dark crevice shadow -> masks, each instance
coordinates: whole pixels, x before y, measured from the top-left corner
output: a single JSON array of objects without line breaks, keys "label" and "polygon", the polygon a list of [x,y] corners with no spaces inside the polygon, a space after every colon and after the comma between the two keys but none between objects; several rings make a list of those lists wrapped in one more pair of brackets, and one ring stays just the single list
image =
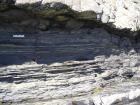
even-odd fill
[{"label": "dark crevice shadow", "polygon": [[[48,35],[50,34],[42,35],[41,34],[37,35],[33,34],[31,38],[27,35],[25,33],[25,38],[15,38],[10,34],[9,38],[5,33],[5,37],[0,39],[0,65],[2,65],[22,64],[26,62],[32,62],[30,61],[36,62],[39,64],[50,64],[54,62],[61,62],[73,60],[80,61],[90,60],[94,59],[94,57],[102,55],[106,55],[104,56],[108,57],[111,55],[118,55],[125,51],[126,55],[129,51],[133,49],[139,53],[139,44],[135,44],[131,43],[130,39],[126,38],[124,38],[116,37],[106,33],[106,31],[102,32],[104,33],[97,35],[93,34],[83,34],[77,35],[79,34],[71,34],[71,36],[64,35],[60,34]],[[6,40],[4,44],[3,39]],[[83,36],[84,35],[84,37],[80,37]]]}]

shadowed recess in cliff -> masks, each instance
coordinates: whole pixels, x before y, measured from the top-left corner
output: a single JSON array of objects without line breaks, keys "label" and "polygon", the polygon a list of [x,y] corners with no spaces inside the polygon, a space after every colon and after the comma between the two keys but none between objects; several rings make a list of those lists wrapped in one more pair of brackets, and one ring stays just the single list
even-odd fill
[{"label": "shadowed recess in cliff", "polygon": [[[12,64],[21,64],[32,61],[42,64],[47,64],[55,62],[61,62],[73,60],[81,61],[82,60],[90,60],[94,59],[94,57],[101,55],[109,56],[112,55],[118,55],[123,52],[127,54],[130,50],[135,49],[138,53],[139,51],[139,43],[135,44],[131,42],[131,40],[126,37],[122,38],[118,36],[112,35],[108,33],[104,29],[98,28],[94,28],[96,29],[84,29],[74,30],[70,32],[64,31],[59,31],[61,30],[56,31],[52,30],[41,34],[21,33],[9,33],[4,33],[0,35],[0,59],[1,57],[0,63],[1,65]],[[24,35],[24,37],[16,37],[12,36],[16,34],[20,36],[20,35]]]},{"label": "shadowed recess in cliff", "polygon": [[[68,6],[59,2],[46,3],[42,5],[38,2],[33,4],[9,5],[11,4],[4,3],[6,8],[2,9],[0,13],[0,18],[2,25],[0,29],[1,33],[0,37],[0,59],[1,57],[0,63],[1,65],[12,64],[21,64],[32,61],[39,63],[47,63],[60,62],[72,60],[87,60],[94,59],[94,57],[100,55],[104,55],[109,56],[113,54],[116,55],[121,53],[122,51],[127,53],[129,50],[134,49],[139,52],[139,44],[138,40],[139,35],[139,31],[135,32],[130,31],[130,29],[118,29],[111,24],[113,23],[104,24],[97,20],[97,15],[95,12],[91,11],[78,12],[73,10]],[[13,37],[13,35],[24,35],[24,37]]]}]

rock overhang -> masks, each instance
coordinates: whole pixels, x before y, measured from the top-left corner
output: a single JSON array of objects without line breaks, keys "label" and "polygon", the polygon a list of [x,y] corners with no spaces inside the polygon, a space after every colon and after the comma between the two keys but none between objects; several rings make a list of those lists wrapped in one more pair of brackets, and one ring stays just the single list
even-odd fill
[{"label": "rock overhang", "polygon": [[[131,0],[103,0],[105,1],[99,0],[75,0],[77,1],[71,0],[44,0],[3,0],[2,2],[1,0],[0,11],[0,17],[2,20],[7,18],[3,17],[4,12],[8,12],[6,11],[12,9],[16,10],[17,9],[28,12],[27,16],[29,13],[31,17],[28,20],[36,19],[41,18],[46,21],[48,18],[54,21],[57,21],[62,27],[62,25],[67,27],[67,21],[76,22],[76,26],[72,27],[70,25],[70,28],[80,28],[84,26],[80,23],[79,25],[79,20],[86,21],[93,21],[88,23],[93,26],[90,27],[99,26],[97,25],[102,26],[110,32],[112,30],[117,30],[117,32],[116,32],[112,31],[116,34],[117,33],[121,36],[122,33],[118,32],[120,31],[130,35],[125,35],[128,36],[139,36],[140,22],[139,18],[140,16],[139,6],[140,2],[138,2],[138,0],[133,1]],[[40,26],[43,31],[48,29],[49,27],[47,23],[47,26],[41,23],[41,26]],[[35,22],[32,26],[36,25],[35,24],[39,26],[40,23],[40,19],[39,22]],[[27,24],[28,23],[27,21],[25,22],[21,22]],[[50,22],[48,23],[52,24],[54,23]],[[70,21],[74,19],[75,21]],[[6,16],[9,17],[10,20],[10,16]],[[22,20],[22,19],[23,18],[19,19]]]},{"label": "rock overhang", "polygon": [[121,28],[121,29],[125,28],[129,28],[134,31],[135,31],[139,30],[140,26],[139,23],[140,23],[139,19],[140,15],[139,7],[140,3],[138,0],[103,0],[75,0],[48,0],[16,0],[16,5],[21,4],[28,3],[32,3],[39,2],[43,5],[47,3],[56,2],[60,2],[69,6],[74,10],[81,12],[82,11],[93,11],[100,15],[101,20],[103,23],[107,23],[112,22],[117,28]]}]

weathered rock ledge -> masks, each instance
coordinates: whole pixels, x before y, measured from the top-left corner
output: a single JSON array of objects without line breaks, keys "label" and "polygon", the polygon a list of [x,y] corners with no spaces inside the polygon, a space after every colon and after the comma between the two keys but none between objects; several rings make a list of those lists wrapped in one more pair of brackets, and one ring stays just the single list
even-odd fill
[{"label": "weathered rock ledge", "polygon": [[[139,105],[140,103],[140,53],[139,30],[140,26],[139,21],[139,6],[140,2],[137,0],[77,0],[62,0],[55,2],[43,0],[21,0],[1,0],[0,3],[0,58],[0,104],[5,105]],[[13,37],[13,35],[25,35],[21,38],[17,37]]]},{"label": "weathered rock ledge", "polygon": [[[10,0],[5,0],[0,2],[0,22],[1,24],[0,31],[7,31],[12,32],[10,31],[27,32],[39,32],[46,31],[53,28],[66,29],[71,30],[75,29],[88,28],[94,28],[101,27],[107,30],[108,30],[108,32],[122,36],[130,36],[135,37],[139,37],[139,6],[139,2],[135,1],[127,1],[113,0],[110,2],[109,0],[105,0],[104,3],[102,0],[96,1],[92,0],[86,1],[80,0],[76,2],[72,1],[59,1],[55,2],[50,0],[51,1],[44,1],[46,0],[41,1],[39,0],[31,1],[25,0],[27,1],[18,0],[12,1],[14,0],[8,1]],[[130,8],[126,7],[126,3],[135,4],[137,5],[131,5]],[[125,8],[127,10],[123,12],[122,12]],[[133,14],[130,13],[133,12]],[[115,4],[110,4],[113,3]]]},{"label": "weathered rock ledge", "polygon": [[[140,3],[139,0],[75,0],[77,1],[73,0],[14,0],[15,2],[15,4],[19,4],[32,3],[38,2],[42,5],[47,4],[45,3],[56,2],[60,2],[69,6],[74,10],[79,11],[95,11],[98,15],[98,19],[101,19],[102,22],[105,23],[111,22],[112,23],[118,28],[130,28],[131,30],[135,30],[135,31],[140,29],[140,19],[139,21],[140,15],[140,6],[139,8]],[[5,0],[7,1],[9,0]]]},{"label": "weathered rock ledge", "polygon": [[[0,45],[0,64],[4,63],[0,68],[0,97],[2,105],[139,105],[140,93],[139,95],[140,83],[139,85],[140,77],[140,62],[139,64],[140,59],[139,52],[140,54],[139,43],[135,44],[131,43],[130,39],[126,38],[121,38],[117,36],[109,34],[105,30],[98,28],[94,29],[90,29],[67,32],[68,31],[56,31],[52,30],[38,35],[35,34],[31,35],[26,35],[25,33],[25,38],[11,38],[10,43]],[[0,39],[0,42],[4,41],[9,39],[11,34],[8,36],[7,34],[3,34]],[[4,65],[9,62],[9,67]],[[29,61],[35,61],[39,64],[34,63]],[[15,42],[19,43],[21,44],[15,44]],[[17,63],[21,63],[20,65]]]},{"label": "weathered rock ledge", "polygon": [[[5,82],[0,82],[0,90],[1,92],[0,97],[2,101],[2,105],[139,105],[140,90],[140,86],[139,79],[135,80],[135,79],[119,81],[119,78],[117,82],[112,82],[119,77],[114,77],[110,80],[107,81],[103,78],[105,78],[105,73],[102,73],[97,76],[95,75],[99,73],[99,69],[98,66],[95,61],[80,61],[82,62],[74,61],[70,61],[72,62],[57,63],[50,65],[39,65],[35,64],[29,65],[26,64],[22,65],[16,65],[0,68],[1,73],[1,77]],[[112,73],[106,75],[107,79],[109,75],[112,75]],[[12,84],[9,81],[10,81],[13,80]],[[7,70],[4,72],[5,68]],[[11,70],[14,69],[16,70]],[[107,72],[109,71],[104,71]]]}]

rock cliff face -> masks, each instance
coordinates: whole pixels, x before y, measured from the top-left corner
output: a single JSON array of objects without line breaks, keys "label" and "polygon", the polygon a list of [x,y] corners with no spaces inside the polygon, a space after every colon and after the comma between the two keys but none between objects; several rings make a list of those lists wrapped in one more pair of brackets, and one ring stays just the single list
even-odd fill
[{"label": "rock cliff face", "polygon": [[[62,25],[66,24],[66,27],[70,28],[73,27],[73,22],[74,23],[78,23],[74,25],[74,27],[78,28],[83,26],[83,24],[79,23],[79,20],[93,20],[108,24],[109,26],[118,28],[119,29],[125,29],[133,31],[138,31],[140,27],[140,19],[139,21],[140,15],[140,7],[139,9],[140,2],[137,0],[87,0],[58,0],[56,1],[54,0],[7,0],[2,0],[0,4],[0,20],[8,22],[12,21],[14,25],[16,24],[24,27],[25,26],[36,27],[42,30],[47,30],[49,26],[49,24],[47,20],[47,19],[51,18],[51,21],[53,18],[53,22],[55,21],[54,26]],[[40,22],[40,18],[44,18],[46,22]],[[76,21],[72,20],[76,18]],[[21,11],[20,13],[18,12]],[[30,19],[29,17],[30,14]]]},{"label": "rock cliff face", "polygon": [[97,17],[104,23],[112,23],[118,28],[130,28],[132,30],[136,31],[140,29],[140,19],[139,21],[140,15],[140,4],[139,0],[55,0],[57,1],[53,0],[15,0],[16,5],[20,4],[31,3],[39,2],[42,5],[46,3],[55,2],[60,2],[66,4],[72,8],[73,9],[77,11],[93,11],[97,13],[98,15]]},{"label": "rock cliff face", "polygon": [[[118,36],[112,35],[108,33],[103,29],[99,28],[93,29],[87,29],[67,31],[53,30],[38,34],[26,35],[25,33],[25,38],[9,38],[11,36],[3,33],[0,39],[0,57],[3,60],[0,60],[1,67],[0,68],[0,97],[2,105],[139,105],[140,90],[140,86],[139,82],[140,78],[140,69],[139,71],[140,63],[140,56],[139,55],[140,51],[139,47],[140,43],[132,43],[131,39],[125,38],[121,38]],[[10,66],[6,66],[7,63]],[[10,39],[9,43],[7,40]]]},{"label": "rock cliff face", "polygon": [[0,67],[0,105],[140,105],[140,53],[139,30],[140,26],[139,21],[139,8],[140,2],[137,0],[56,0],[1,0],[0,3]]}]

